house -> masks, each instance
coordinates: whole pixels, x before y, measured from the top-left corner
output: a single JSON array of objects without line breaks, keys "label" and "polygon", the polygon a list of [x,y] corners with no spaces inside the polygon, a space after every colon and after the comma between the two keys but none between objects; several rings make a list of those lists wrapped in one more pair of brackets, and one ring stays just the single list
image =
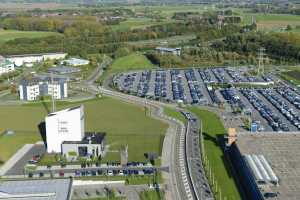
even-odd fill
[{"label": "house", "polygon": [[49,95],[54,97],[54,99],[60,99],[67,98],[68,96],[68,88],[67,81],[63,78],[53,78],[53,82],[50,77],[34,77],[31,79],[24,79],[20,81],[19,88],[19,96],[21,100],[30,101],[38,100],[39,97],[45,96]]},{"label": "house", "polygon": [[48,60],[55,60],[64,59],[67,55],[67,53],[57,52],[58,53],[54,53],[36,54],[31,54],[15,55],[11,55],[6,57],[9,61],[15,64],[15,66],[19,67],[23,66],[32,67],[34,63],[37,63],[42,62]]},{"label": "house", "polygon": [[156,48],[155,50],[161,54],[171,54],[179,56],[181,55],[181,48],[172,48],[160,47],[156,47]]},{"label": "house", "polygon": [[2,74],[11,72],[15,70],[15,67],[13,63],[7,59],[1,56],[0,57],[0,75],[2,75]]}]

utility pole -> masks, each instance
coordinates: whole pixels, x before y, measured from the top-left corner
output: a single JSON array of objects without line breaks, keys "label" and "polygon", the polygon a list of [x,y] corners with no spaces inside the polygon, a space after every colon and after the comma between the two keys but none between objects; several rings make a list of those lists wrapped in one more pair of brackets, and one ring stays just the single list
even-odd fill
[{"label": "utility pole", "polygon": [[56,110],[55,102],[54,91],[54,82],[53,73],[51,73],[51,81],[52,93],[51,97],[52,95],[52,112],[55,112]]}]

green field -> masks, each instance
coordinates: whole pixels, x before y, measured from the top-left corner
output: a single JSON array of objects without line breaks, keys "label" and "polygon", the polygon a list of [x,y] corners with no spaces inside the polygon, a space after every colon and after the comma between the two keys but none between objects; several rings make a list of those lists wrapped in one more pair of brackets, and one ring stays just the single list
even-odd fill
[{"label": "green field", "polygon": [[222,191],[222,197],[228,199],[232,199],[237,200],[242,198],[239,193],[233,177],[227,167],[226,160],[224,163],[224,157],[223,152],[220,147],[217,143],[217,137],[222,136],[225,132],[224,126],[216,114],[205,110],[194,107],[189,108],[189,110],[197,115],[199,119],[201,119],[203,126],[204,148],[210,164],[213,173],[218,184]]},{"label": "green field", "polygon": [[298,85],[300,85],[300,71],[297,69],[293,69],[295,70],[285,71],[287,72],[282,72],[280,75],[280,77],[287,81],[288,81],[293,84]]},{"label": "green field", "polygon": [[[110,146],[110,150],[118,151],[121,145],[125,145],[128,144],[129,160],[145,160],[144,155],[145,152],[154,152],[161,153],[162,144],[167,125],[160,122],[145,115],[145,111],[143,107],[138,107],[128,103],[124,103],[117,100],[106,97],[100,99],[88,101],[83,103],[85,107],[86,122],[85,131],[103,131],[107,133],[107,142]],[[44,118],[46,116],[48,107],[43,105],[42,103],[36,103],[34,104],[15,106],[0,106],[0,129],[4,130],[8,129],[16,131],[16,134],[12,136],[7,136],[7,135],[0,137],[0,157],[2,161],[6,161],[11,156],[25,143],[31,143],[40,140],[37,126]],[[58,109],[79,105],[80,103],[65,103],[57,105]],[[117,153],[111,153],[115,159],[119,159],[119,154]]]},{"label": "green field", "polygon": [[151,26],[157,25],[161,25],[166,23],[171,22],[171,20],[163,21],[157,21],[150,18],[130,18],[125,21],[120,22],[120,24],[116,25],[112,25],[110,26],[113,31],[124,31],[136,29],[142,29]]},{"label": "green field", "polygon": [[245,24],[250,24],[252,21],[252,16],[256,19],[258,27],[259,30],[274,31],[279,31],[287,27],[287,25],[291,25],[294,29],[296,26],[300,26],[300,16],[298,15],[284,14],[273,14],[267,13],[269,14],[257,13],[253,13],[249,12],[249,9],[234,9],[234,12],[242,16],[244,25]]},{"label": "green field", "polygon": [[51,32],[47,32],[31,31],[25,31],[7,30],[0,30],[0,43],[5,43],[5,42],[19,38],[37,38],[50,36],[54,35],[58,35],[58,33]]},{"label": "green field", "polygon": [[140,200],[163,200],[164,198],[164,193],[162,191],[150,190],[148,191],[144,191],[139,194],[140,198]]},{"label": "green field", "polygon": [[155,67],[146,57],[140,53],[136,52],[138,53],[133,53],[129,55],[122,57],[116,59],[112,64],[104,73],[101,77],[100,76],[99,82],[103,82],[107,77],[109,75],[114,73],[118,73],[132,70],[149,69],[151,69]]}]

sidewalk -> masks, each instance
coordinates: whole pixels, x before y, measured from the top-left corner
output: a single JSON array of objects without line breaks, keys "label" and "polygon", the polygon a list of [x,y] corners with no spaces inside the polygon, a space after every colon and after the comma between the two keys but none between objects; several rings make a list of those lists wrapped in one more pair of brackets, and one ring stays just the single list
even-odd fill
[{"label": "sidewalk", "polygon": [[6,174],[8,170],[9,171],[24,155],[34,147],[34,144],[26,144],[20,149],[7,161],[5,163],[0,169],[0,176],[2,176]]}]

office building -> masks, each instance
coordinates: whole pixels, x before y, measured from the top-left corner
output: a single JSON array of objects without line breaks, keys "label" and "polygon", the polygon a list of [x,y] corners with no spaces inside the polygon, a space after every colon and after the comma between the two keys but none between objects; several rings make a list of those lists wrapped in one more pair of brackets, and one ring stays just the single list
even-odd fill
[{"label": "office building", "polygon": [[67,159],[70,157],[78,156],[83,157],[96,157],[103,156],[105,151],[105,133],[93,133],[87,132],[86,134],[85,132],[85,137],[80,141],[64,141],[62,144],[62,154],[65,155]]},{"label": "office building", "polygon": [[33,66],[34,63],[37,63],[42,62],[48,60],[57,60],[64,59],[67,55],[67,53],[58,52],[56,53],[51,53],[37,54],[33,54],[15,55],[11,55],[6,57],[10,62],[14,63],[15,66],[19,67],[24,66],[29,67]]},{"label": "office building", "polygon": [[47,116],[45,120],[46,126],[46,133],[47,153],[62,153],[62,146],[63,142],[68,141],[79,142],[83,140],[84,136],[84,106],[82,105],[77,107],[67,109],[52,113]]},{"label": "office building", "polygon": [[171,54],[179,56],[181,55],[181,48],[172,48],[160,47],[156,47],[156,48],[155,50],[161,54]]},{"label": "office building", "polygon": [[60,63],[62,64],[65,65],[76,66],[80,66],[87,65],[91,62],[88,60],[76,58],[70,58],[66,60],[64,60]]},{"label": "office building", "polygon": [[14,64],[7,59],[1,56],[0,57],[0,75],[11,72],[15,70]]},{"label": "office building", "polygon": [[68,96],[68,85],[66,80],[62,78],[53,78],[53,82],[50,77],[33,77],[35,78],[21,80],[19,86],[19,96],[21,100],[30,101],[38,100],[40,97],[45,96],[53,96],[55,100],[56,99],[60,99],[67,98]]}]

